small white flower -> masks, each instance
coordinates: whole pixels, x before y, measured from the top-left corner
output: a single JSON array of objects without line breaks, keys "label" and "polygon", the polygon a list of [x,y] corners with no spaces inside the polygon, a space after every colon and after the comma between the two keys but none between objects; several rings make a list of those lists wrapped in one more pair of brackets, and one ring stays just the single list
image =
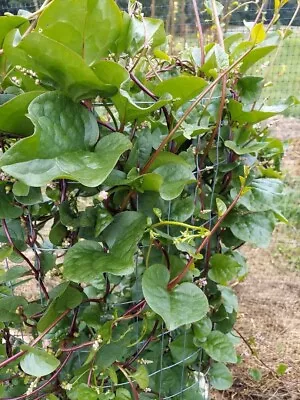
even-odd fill
[{"label": "small white flower", "polygon": [[144,389],[144,393],[145,391],[147,393],[148,391],[148,393],[151,392],[151,388],[148,387]]},{"label": "small white flower", "polygon": [[103,190],[103,191],[100,192],[98,196],[98,197],[100,201],[107,200],[109,195],[109,193]]},{"label": "small white flower", "polygon": [[100,346],[99,342],[96,340],[93,345],[92,347],[95,351],[98,350],[98,349]]}]

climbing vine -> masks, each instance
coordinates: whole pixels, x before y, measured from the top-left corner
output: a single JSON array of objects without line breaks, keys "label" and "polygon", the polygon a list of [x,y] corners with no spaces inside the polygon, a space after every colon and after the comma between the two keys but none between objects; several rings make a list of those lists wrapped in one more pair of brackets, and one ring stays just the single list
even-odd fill
[{"label": "climbing vine", "polygon": [[[220,19],[222,5],[214,0],[207,2],[206,7],[215,27],[216,41],[186,49],[178,56],[169,55],[163,21],[144,17],[139,2],[129,1],[128,12],[121,11],[113,0],[49,0],[34,14],[7,15],[0,17],[1,69],[0,119],[1,145],[0,220],[0,256],[4,266],[0,273],[0,396],[5,399],[117,399],[205,399],[207,386],[221,390],[229,388],[233,382],[228,364],[237,363],[235,323],[238,311],[238,302],[232,286],[247,276],[247,264],[239,249],[245,243],[267,247],[276,222],[285,220],[280,211],[282,187],[280,165],[283,147],[280,141],[270,136],[267,126],[259,123],[283,111],[296,101],[290,98],[282,105],[268,106],[261,95],[265,83],[251,67],[276,49],[285,34],[261,23],[261,12],[254,23],[246,23],[247,33],[223,34]],[[201,19],[195,6],[198,32],[201,36]],[[277,2],[277,12],[285,1]]]}]

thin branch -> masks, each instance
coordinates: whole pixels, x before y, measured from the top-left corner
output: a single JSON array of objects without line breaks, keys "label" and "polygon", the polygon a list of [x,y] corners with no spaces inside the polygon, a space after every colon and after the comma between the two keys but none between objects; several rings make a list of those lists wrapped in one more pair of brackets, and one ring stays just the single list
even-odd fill
[{"label": "thin branch", "polygon": [[44,382],[41,386],[34,390],[29,394],[26,393],[20,396],[11,398],[5,398],[2,400],[22,400],[32,396],[36,394],[40,391],[46,387],[53,381],[57,378],[60,373],[69,360],[73,353],[71,351],[66,357],[64,361],[62,362],[60,366],[50,378]]},{"label": "thin branch", "polygon": [[204,39],[203,31],[201,23],[200,16],[197,3],[197,0],[192,0],[193,2],[194,14],[195,12],[196,26],[198,31],[199,39],[199,44],[201,56],[201,66],[203,66],[205,61]]},{"label": "thin branch", "polygon": [[119,365],[118,366],[120,370],[124,375],[128,381],[129,384],[132,390],[132,395],[133,393],[134,400],[139,400],[139,396],[137,391],[129,375],[125,369]]},{"label": "thin branch", "polygon": [[[139,88],[150,97],[154,100],[157,101],[158,99],[158,97],[153,93],[144,85],[142,83],[133,73],[130,73],[130,77]],[[161,107],[161,108],[164,114],[167,124],[169,130],[170,132],[171,126],[171,119],[169,114],[165,106]]]},{"label": "thin branch", "polygon": [[15,245],[13,241],[9,232],[7,224],[5,219],[2,219],[2,225],[6,236],[9,243],[13,248],[15,252],[23,258],[29,266],[34,274],[35,278],[39,284],[47,300],[48,298],[49,300],[49,295],[47,290],[43,282],[40,278],[40,272],[33,264]]},{"label": "thin branch", "polygon": [[[198,248],[195,253],[197,254],[201,252],[206,246],[209,242],[211,238],[216,232],[219,228],[222,223],[227,216],[232,210],[235,206],[239,200],[242,194],[244,187],[242,186],[239,192],[231,204],[226,211],[217,221],[215,225],[210,232],[206,237]],[[183,269],[180,274],[171,280],[168,285],[168,290],[172,290],[185,276],[189,270],[194,261],[194,257],[191,257],[190,259]]]},{"label": "thin branch", "polygon": [[157,149],[151,156],[141,171],[141,175],[147,172],[152,164],[168,142],[169,142],[185,120],[206,95],[220,82],[225,75],[233,69],[252,51],[253,47],[252,47],[247,51],[240,57],[229,67],[220,74],[196,99],[186,111],[182,117],[179,120],[173,129],[169,133],[161,143]]},{"label": "thin branch", "polygon": [[137,360],[139,356],[140,356],[150,343],[155,337],[154,335],[158,326],[159,322],[158,319],[155,323],[153,328],[149,335],[148,339],[144,342],[141,348],[137,351],[135,355],[132,356],[128,361],[124,363],[123,367],[125,368],[129,366],[135,361]]},{"label": "thin branch", "polygon": [[[70,312],[70,309],[67,309],[49,325],[50,326],[28,345],[31,347],[35,346],[41,339],[42,339]],[[16,354],[0,363],[0,369],[4,367],[10,363],[18,359],[22,356],[27,353],[27,350],[23,350],[16,353]]]}]

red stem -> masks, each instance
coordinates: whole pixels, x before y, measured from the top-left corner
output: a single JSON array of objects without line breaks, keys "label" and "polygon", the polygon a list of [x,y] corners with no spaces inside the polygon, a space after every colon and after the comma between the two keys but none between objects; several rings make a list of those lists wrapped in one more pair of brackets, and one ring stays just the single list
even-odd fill
[{"label": "red stem", "polygon": [[5,219],[2,219],[2,226],[8,241],[10,245],[14,248],[15,252],[21,256],[26,262],[29,266],[34,274],[35,278],[39,284],[46,298],[46,299],[50,299],[46,288],[40,276],[40,272],[32,263],[15,245],[13,241],[9,232],[7,224]]},{"label": "red stem", "polygon": [[72,352],[70,352],[66,357],[64,361],[63,361],[61,365],[50,378],[46,381],[39,387],[29,394],[26,393],[20,396],[11,398],[5,398],[1,400],[22,400],[32,396],[36,394],[47,386],[54,380],[55,380],[62,370],[72,355]]},{"label": "red stem", "polygon": [[[218,230],[221,224],[229,213],[230,213],[237,203],[241,196],[243,191],[244,187],[242,187],[236,197],[226,211],[218,220],[215,225],[212,229],[209,234],[203,241],[196,251],[196,254],[200,253],[205,247],[209,242],[214,233]],[[190,259],[183,269],[180,274],[171,280],[168,285],[168,290],[172,290],[184,277],[189,270],[194,261],[194,257],[191,257]]]},{"label": "red stem", "polygon": [[[35,339],[30,343],[30,347],[32,347],[35,345],[49,332],[70,312],[70,309],[65,310],[60,316],[55,319],[50,326]],[[7,359],[0,363],[0,369],[4,367],[10,363],[16,360],[25,354],[26,354],[27,350],[22,350],[11,357]]]}]

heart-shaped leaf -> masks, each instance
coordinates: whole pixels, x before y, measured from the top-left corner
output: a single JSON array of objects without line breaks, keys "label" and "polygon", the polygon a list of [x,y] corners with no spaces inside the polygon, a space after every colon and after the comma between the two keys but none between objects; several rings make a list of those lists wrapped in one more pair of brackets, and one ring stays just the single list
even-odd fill
[{"label": "heart-shaped leaf", "polygon": [[178,285],[170,292],[167,288],[170,278],[170,274],[167,268],[163,265],[156,264],[147,269],[143,276],[142,283],[143,293],[146,300],[151,309],[163,318],[168,330],[173,330],[183,325],[201,320],[206,314],[209,308],[207,299],[202,290],[193,283],[185,282]]},{"label": "heart-shaped leaf", "polygon": [[135,265],[133,257],[136,250],[136,245],[143,235],[146,224],[145,217],[140,213],[128,211],[118,214],[113,221],[103,233],[104,238],[109,248],[109,252],[105,252],[103,248],[99,243],[92,241],[82,241],[78,243],[69,250],[66,256],[64,264],[64,274],[66,278],[78,283],[83,282],[90,282],[98,278],[104,272],[108,272],[117,275],[124,275],[132,273]]},{"label": "heart-shaped leaf", "polygon": [[60,364],[59,360],[57,358],[45,351],[25,345],[21,346],[23,350],[28,351],[22,360],[21,359],[20,365],[23,371],[27,374],[32,376],[39,377],[45,376],[51,373],[57,369]]},{"label": "heart-shaped leaf", "polygon": [[74,102],[59,92],[48,92],[38,97],[29,106],[29,116],[35,126],[35,134],[18,142],[3,155],[0,164],[3,170],[28,185],[36,187],[45,185],[50,181],[57,178],[63,178],[77,180],[84,185],[95,187],[102,183],[110,173],[122,153],[131,147],[130,141],[123,135],[119,133],[113,133],[101,139],[93,152],[92,149],[98,138],[98,129],[96,120],[92,114],[82,106]]},{"label": "heart-shaped leaf", "polygon": [[205,351],[212,359],[216,361],[223,362],[236,363],[237,359],[236,352],[232,343],[226,335],[219,331],[214,331],[209,334],[206,341],[201,346]]}]

